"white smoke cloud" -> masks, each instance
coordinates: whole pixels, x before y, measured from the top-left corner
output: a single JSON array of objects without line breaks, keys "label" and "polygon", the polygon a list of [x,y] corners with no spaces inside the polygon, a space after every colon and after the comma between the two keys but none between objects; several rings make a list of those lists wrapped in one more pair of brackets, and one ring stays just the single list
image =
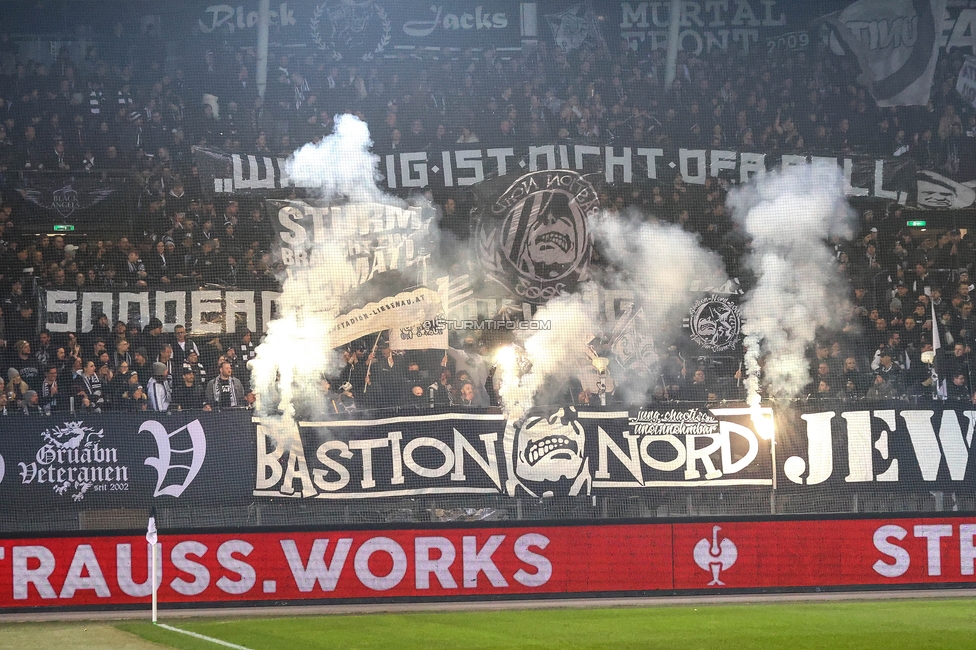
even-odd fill
[{"label": "white smoke cloud", "polygon": [[316,188],[321,198],[330,200],[347,198],[356,202],[376,202],[392,204],[400,204],[399,200],[383,192],[376,184],[381,177],[378,167],[379,157],[369,151],[373,143],[366,123],[351,115],[338,115],[335,120],[334,132],[316,144],[310,143],[298,149],[286,163],[287,174],[297,186]]},{"label": "white smoke cloud", "polygon": [[846,200],[844,176],[835,164],[822,163],[787,167],[768,174],[730,193],[727,202],[734,218],[752,238],[752,251],[745,262],[757,277],[757,284],[747,297],[742,308],[748,399],[751,406],[758,406],[761,397],[759,391],[760,358],[766,356],[764,371],[772,396],[787,397],[799,395],[809,379],[806,351],[820,327],[831,328],[839,325],[839,315],[847,311],[847,281],[838,270],[828,240],[833,235],[850,240],[855,217]]},{"label": "white smoke cloud", "polygon": [[[759,355],[769,353],[766,374],[779,395],[796,394],[807,381],[805,351],[818,327],[832,325],[842,281],[832,264],[832,254],[824,243],[833,234],[849,234],[851,213],[845,201],[843,177],[834,166],[802,166],[775,173],[733,192],[728,200],[734,215],[753,239],[754,251],[749,261],[759,280],[743,307],[748,348],[746,361],[751,397],[758,396]],[[308,266],[293,267],[282,288],[279,312],[251,364],[258,411],[265,414],[280,410],[288,420],[316,410],[322,373],[337,370],[339,362],[328,334],[347,290],[360,284],[348,255],[362,238],[370,204],[404,205],[378,188],[378,157],[368,151],[372,144],[366,124],[352,116],[338,116],[334,135],[299,149],[287,165],[288,174],[300,185],[319,187],[322,200],[344,203],[344,209],[333,211],[328,236],[313,242]],[[609,335],[600,313],[599,288],[632,290],[642,308],[644,321],[659,350],[672,343],[673,325],[696,296],[689,289],[695,283],[717,286],[726,281],[720,256],[702,247],[697,237],[676,226],[613,214],[603,214],[590,221],[592,237],[608,261],[611,271],[583,284],[576,293],[556,298],[540,309],[535,319],[550,322],[550,328],[520,339],[521,348],[509,348],[497,354],[500,396],[511,416],[521,417],[550,383],[564,384],[591,363],[587,344],[593,335]],[[648,385],[629,391],[630,398],[641,400]],[[651,373],[646,382],[654,382],[657,373]]]},{"label": "white smoke cloud", "polygon": [[[537,393],[545,383],[563,384],[578,374],[584,365],[589,363],[586,346],[599,329],[599,313],[595,285],[587,283],[576,294],[567,294],[551,300],[539,310],[534,319],[542,323],[548,323],[548,329],[540,330],[527,337],[521,347],[512,346],[501,349],[496,357],[498,379],[500,383],[499,394],[510,421],[520,419],[531,409]],[[526,373],[528,363],[532,369]]]},{"label": "white smoke cloud", "polygon": [[697,236],[674,224],[642,221],[637,215],[625,216],[605,213],[590,223],[594,238],[608,260],[616,270],[607,280],[608,288],[632,290],[642,303],[644,318],[659,345],[668,345],[666,326],[673,323],[676,313],[686,311],[696,297],[690,290],[693,284],[702,284],[712,287],[722,286],[727,281],[721,257],[700,245]]},{"label": "white smoke cloud", "polygon": [[328,235],[313,242],[309,265],[292,267],[283,283],[278,318],[269,323],[268,332],[251,363],[257,410],[266,414],[280,409],[287,419],[315,411],[322,397],[319,386],[322,373],[337,369],[339,360],[329,336],[342,297],[348,288],[357,285],[356,269],[349,259],[349,252],[360,238],[363,225],[369,218],[368,203],[398,204],[399,200],[384,193],[377,187],[378,157],[368,151],[372,144],[367,125],[353,115],[337,116],[334,132],[317,144],[308,144],[299,149],[287,163],[288,175],[299,185],[318,188],[317,197],[329,202],[349,202],[340,210],[332,210]]},{"label": "white smoke cloud", "polygon": [[[648,336],[652,336],[659,350],[673,343],[674,330],[668,327],[690,307],[695,297],[690,288],[695,282],[718,287],[727,281],[720,256],[700,246],[697,237],[675,225],[643,220],[636,213],[627,217],[617,214],[604,213],[589,222],[594,241],[610,264],[609,272],[583,285],[578,293],[562,296],[547,303],[536,315],[536,320],[551,322],[551,330],[537,331],[524,341],[522,355],[531,363],[532,371],[527,375],[521,375],[514,352],[506,350],[499,360],[500,395],[507,410],[523,411],[531,408],[536,393],[546,381],[563,382],[577,375],[582,367],[590,364],[587,343],[593,335],[606,334],[598,303],[598,288],[627,290],[636,295],[642,309]],[[658,379],[660,373],[652,372],[642,377],[630,375],[625,397],[636,405],[642,402],[646,392]]]}]

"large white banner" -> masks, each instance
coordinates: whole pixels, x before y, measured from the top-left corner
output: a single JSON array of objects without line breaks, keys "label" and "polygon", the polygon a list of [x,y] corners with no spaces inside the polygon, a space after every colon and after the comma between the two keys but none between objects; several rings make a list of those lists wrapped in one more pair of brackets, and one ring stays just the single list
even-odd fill
[{"label": "large white banner", "polygon": [[280,293],[271,291],[225,290],[200,290],[117,292],[41,290],[39,301],[41,312],[39,326],[54,332],[90,332],[99,315],[105,314],[111,322],[136,322],[143,328],[155,317],[162,322],[164,331],[172,332],[177,325],[184,325],[190,335],[235,333],[241,326],[253,331],[265,332],[274,315]]},{"label": "large white banner", "polygon": [[398,330],[409,325],[433,319],[441,314],[442,308],[439,295],[430,289],[422,288],[411,291],[402,292],[353,310],[336,318],[335,323],[330,333],[331,346],[337,347],[373,333],[389,330]]}]

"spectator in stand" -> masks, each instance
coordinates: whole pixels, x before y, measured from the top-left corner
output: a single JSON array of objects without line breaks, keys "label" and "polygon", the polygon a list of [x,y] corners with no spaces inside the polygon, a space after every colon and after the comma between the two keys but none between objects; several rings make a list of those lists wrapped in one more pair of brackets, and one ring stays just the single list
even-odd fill
[{"label": "spectator in stand", "polygon": [[174,362],[178,365],[182,365],[187,358],[190,352],[196,352],[199,356],[199,349],[194,341],[188,338],[185,326],[181,324],[177,324],[174,329],[172,345]]},{"label": "spectator in stand", "polygon": [[122,338],[117,340],[114,353],[112,355],[110,363],[113,368],[118,370],[122,364],[126,364],[127,367],[131,365],[133,360],[129,351],[130,347],[130,342],[126,339]]},{"label": "spectator in stand", "polygon": [[214,283],[219,280],[221,272],[219,260],[215,251],[215,245],[213,239],[205,237],[206,233],[204,231],[204,239],[201,245],[201,249],[200,253],[194,260],[191,274],[194,279],[201,283]]},{"label": "spectator in stand", "polygon": [[966,373],[962,372],[956,372],[951,375],[951,380],[947,385],[947,396],[949,400],[956,401],[969,401],[971,394],[969,387]]},{"label": "spectator in stand", "polygon": [[36,320],[34,316],[34,310],[31,302],[24,302],[19,304],[17,308],[6,324],[5,329],[6,341],[28,340],[32,339],[36,330]]},{"label": "spectator in stand", "polygon": [[476,392],[473,384],[469,381],[464,381],[461,385],[458,391],[456,405],[462,407],[473,407],[477,406],[476,399]]},{"label": "spectator in stand", "polygon": [[135,372],[139,380],[139,383],[145,386],[152,376],[152,367],[149,361],[148,351],[143,347],[139,347],[135,352],[130,369]]},{"label": "spectator in stand", "polygon": [[108,409],[116,408],[117,404],[114,402],[112,393],[110,389],[110,385],[114,380],[114,373],[111,367],[106,363],[99,366],[97,372],[100,382],[103,388],[103,394],[104,402],[101,408]]},{"label": "spectator in stand", "polygon": [[154,317],[144,329],[140,341],[140,346],[144,348],[148,355],[147,359],[151,361],[157,359],[164,346],[167,342],[163,334],[163,327],[162,323],[159,319]]},{"label": "spectator in stand", "polygon": [[43,416],[47,414],[41,405],[37,391],[29,390],[25,393],[22,405],[24,415],[33,416]]},{"label": "spectator in stand", "polygon": [[125,391],[122,395],[122,409],[128,411],[144,411],[149,410],[149,403],[144,387],[140,382],[137,374],[130,374],[127,387]]},{"label": "spectator in stand", "polygon": [[706,376],[704,370],[700,368],[695,370],[690,381],[680,389],[680,399],[690,401],[699,402],[703,402],[707,401],[709,392],[706,380]]},{"label": "spectator in stand", "polygon": [[75,399],[75,408],[89,409],[101,413],[101,407],[105,404],[105,400],[102,383],[96,372],[95,362],[90,360],[82,364],[82,373],[76,376],[74,388]]},{"label": "spectator in stand", "polygon": [[49,413],[66,409],[67,406],[63,400],[59,400],[58,369],[54,366],[49,366],[45,372],[45,377],[41,387],[41,396],[40,405],[45,411]]},{"label": "spectator in stand", "polygon": [[157,412],[167,412],[170,408],[172,397],[172,387],[168,367],[165,363],[157,361],[152,366],[153,375],[147,384],[146,388],[146,392],[148,396],[150,409]]},{"label": "spectator in stand", "polygon": [[19,372],[14,368],[9,368],[7,377],[8,377],[5,389],[9,404],[19,409],[22,405],[25,393],[30,389],[29,385],[21,379]]},{"label": "spectator in stand", "polygon": [[204,397],[205,403],[215,410],[224,410],[234,408],[244,408],[253,402],[253,394],[245,393],[242,383],[233,374],[233,367],[231,363],[225,360],[219,363],[217,377],[210,381],[205,390]]},{"label": "spectator in stand", "polygon": [[452,405],[454,400],[453,389],[451,385],[451,372],[446,368],[442,368],[438,381],[428,386],[428,396],[429,404],[432,408],[441,407],[447,407]]},{"label": "spectator in stand", "polygon": [[199,359],[200,355],[195,349],[191,351],[182,365],[183,368],[189,368],[193,370],[197,381],[203,387],[207,382],[208,373],[204,365]]},{"label": "spectator in stand", "polygon": [[368,404],[373,408],[390,408],[398,405],[405,391],[405,364],[399,356],[393,354],[390,343],[386,341],[379,345],[380,355],[371,352],[367,360],[367,370],[365,394]]},{"label": "spectator in stand", "polygon": [[39,333],[37,338],[38,344],[33,349],[33,354],[39,368],[44,368],[54,363],[56,356],[56,349],[51,342],[51,334],[49,330],[45,329]]},{"label": "spectator in stand", "polygon": [[180,410],[202,410],[209,411],[213,408],[204,402],[204,387],[197,380],[193,369],[185,365],[182,369],[181,377],[173,389],[173,403]]},{"label": "spectator in stand", "polygon": [[139,257],[138,252],[132,251],[127,254],[126,260],[122,268],[121,279],[124,285],[130,288],[148,288],[148,275],[143,262]]},{"label": "spectator in stand", "polygon": [[17,370],[20,377],[32,389],[39,390],[43,377],[36,359],[32,353],[30,343],[25,340],[21,340],[14,344],[14,356],[11,362],[10,367]]},{"label": "spectator in stand", "polygon": [[176,376],[176,369],[180,367],[179,365],[175,364],[173,357],[173,349],[170,344],[166,343],[161,348],[157,357],[157,361],[164,364],[167,369],[167,376],[171,378]]},{"label": "spectator in stand", "polygon": [[161,239],[154,244],[153,251],[146,259],[145,264],[146,279],[150,285],[157,287],[170,284],[172,272],[171,264],[172,260],[170,255],[167,253],[165,244]]},{"label": "spectator in stand", "polygon": [[888,382],[883,374],[876,374],[873,382],[866,395],[866,399],[876,401],[890,400],[896,398],[896,392],[893,386]]},{"label": "spectator in stand", "polygon": [[108,387],[109,398],[112,404],[116,408],[123,408],[123,395],[127,390],[130,379],[134,376],[138,379],[138,375],[134,372],[130,370],[130,363],[122,361],[116,369],[111,383]]}]

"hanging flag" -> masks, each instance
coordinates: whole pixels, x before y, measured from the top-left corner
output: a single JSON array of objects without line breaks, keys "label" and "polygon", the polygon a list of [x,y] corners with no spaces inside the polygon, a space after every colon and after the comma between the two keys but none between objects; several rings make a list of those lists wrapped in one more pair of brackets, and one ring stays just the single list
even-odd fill
[{"label": "hanging flag", "polygon": [[925,105],[929,99],[939,48],[939,37],[948,0],[858,0],[842,10],[826,17],[827,22],[833,27],[831,46],[838,54],[851,53],[858,59],[861,69],[858,81],[868,87],[878,106]]},{"label": "hanging flag", "polygon": [[967,56],[958,76],[957,81],[956,89],[960,96],[968,102],[971,106],[976,107],[976,57],[971,56]]},{"label": "hanging flag", "polygon": [[158,541],[155,517],[156,513],[154,505],[151,509],[148,524],[146,536],[147,542],[151,545],[155,546]]},{"label": "hanging flag", "polygon": [[599,46],[606,47],[606,42],[601,32],[599,24],[602,17],[599,17],[589,1],[569,7],[558,13],[544,15],[552,31],[555,43],[562,51],[567,52],[578,49],[584,45]]},{"label": "hanging flag", "polygon": [[[478,203],[470,215],[477,237],[478,257],[486,278],[522,302],[541,305],[558,296],[574,292],[578,284],[588,279],[592,247],[589,220],[600,212],[599,193],[593,179],[573,170],[550,169],[499,177],[471,186]],[[550,165],[565,165],[562,152],[557,163],[554,150]]]},{"label": "hanging flag", "polygon": [[467,273],[459,276],[438,278],[436,282],[445,314],[449,319],[458,316],[457,310],[474,297],[474,291],[471,279]]},{"label": "hanging flag", "polygon": [[621,317],[612,334],[610,349],[616,361],[626,369],[644,373],[656,370],[659,363],[659,357],[656,351],[654,343],[644,316],[642,307],[635,309],[633,304],[629,311]]},{"label": "hanging flag", "polygon": [[80,171],[58,172],[47,171],[35,174],[25,174],[16,190],[25,200],[23,213],[17,223],[19,227],[34,232],[49,231],[53,224],[72,224],[77,230],[76,234],[99,228],[104,215],[123,210],[125,179],[118,173],[88,173]]},{"label": "hanging flag", "polygon": [[933,350],[936,354],[932,367],[932,375],[936,388],[938,398],[943,400],[947,399],[947,389],[946,380],[940,378],[936,370],[938,358],[938,352],[941,347],[941,338],[939,328],[939,320],[936,312],[934,303],[931,303],[931,309],[933,345]]}]

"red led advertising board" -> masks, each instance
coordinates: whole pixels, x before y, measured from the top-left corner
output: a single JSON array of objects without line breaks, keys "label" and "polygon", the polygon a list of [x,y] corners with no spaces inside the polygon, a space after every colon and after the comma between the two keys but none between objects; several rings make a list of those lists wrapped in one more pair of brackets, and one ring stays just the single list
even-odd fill
[{"label": "red led advertising board", "polygon": [[[303,532],[269,532],[160,534],[156,553],[160,559],[159,601],[165,604],[401,599],[616,594],[642,594],[722,590],[777,590],[964,583],[976,583],[976,517],[894,518],[616,524],[538,525]],[[148,604],[150,593],[148,544],[142,535],[99,535],[71,537],[0,539],[0,608],[134,606]]]}]

